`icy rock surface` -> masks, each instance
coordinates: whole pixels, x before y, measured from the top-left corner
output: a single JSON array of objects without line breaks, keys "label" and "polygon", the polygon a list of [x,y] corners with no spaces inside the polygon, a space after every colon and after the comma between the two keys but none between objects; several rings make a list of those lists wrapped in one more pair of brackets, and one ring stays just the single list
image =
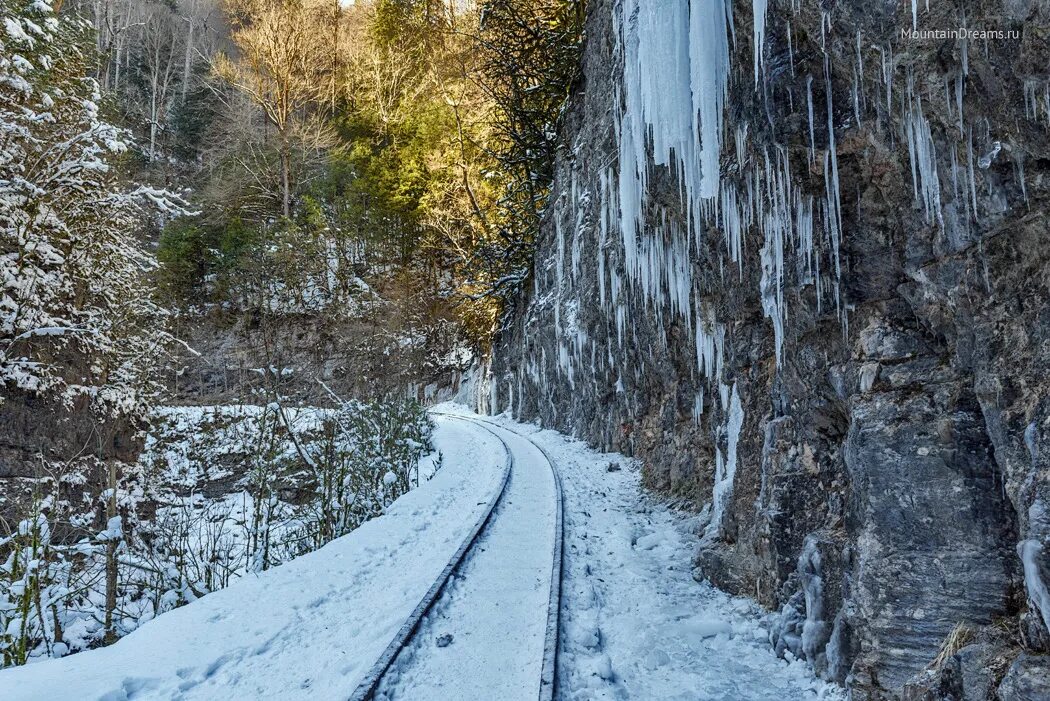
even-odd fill
[{"label": "icy rock surface", "polygon": [[[702,517],[696,537],[698,576],[785,614],[770,641],[782,655],[803,658],[827,678],[849,683],[854,699],[895,699],[928,668],[959,626],[987,637],[1000,664],[990,684],[997,687],[1024,645],[1036,659],[1050,654],[1044,603],[1050,580],[1050,316],[1050,229],[1046,220],[1050,139],[1050,43],[1030,26],[1050,22],[1050,8],[1040,3],[860,3],[595,0],[589,4],[582,80],[561,124],[562,153],[536,256],[535,274],[495,347],[492,407],[572,434],[598,447],[642,457],[646,486],[689,502]],[[901,29],[957,26],[1018,30],[1016,39],[902,39]]]}]

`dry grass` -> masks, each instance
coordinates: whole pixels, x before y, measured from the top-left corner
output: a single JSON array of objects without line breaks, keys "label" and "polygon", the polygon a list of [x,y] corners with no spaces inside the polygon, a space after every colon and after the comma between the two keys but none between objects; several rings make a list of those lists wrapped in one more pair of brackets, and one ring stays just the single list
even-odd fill
[{"label": "dry grass", "polygon": [[960,623],[955,626],[942,643],[938,654],[930,665],[930,668],[940,668],[947,660],[953,656],[960,650],[975,639],[976,633],[973,629],[962,623]]}]

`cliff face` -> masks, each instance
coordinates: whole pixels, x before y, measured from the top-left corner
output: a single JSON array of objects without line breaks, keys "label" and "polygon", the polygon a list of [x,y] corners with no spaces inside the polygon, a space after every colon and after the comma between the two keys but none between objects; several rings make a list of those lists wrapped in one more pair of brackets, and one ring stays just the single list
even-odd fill
[{"label": "cliff face", "polygon": [[[689,501],[710,517],[698,540],[697,574],[781,612],[770,633],[773,645],[809,659],[821,674],[849,684],[854,698],[1048,698],[1050,637],[1050,245],[1047,206],[1050,195],[1050,6],[1019,0],[918,3],[866,2],[723,3],[719,0],[591,0],[582,78],[566,114],[552,202],[544,220],[531,287],[520,298],[494,350],[492,408],[576,434],[604,449],[636,454],[645,462],[648,487]],[[995,30],[1004,36],[908,38],[912,24],[920,30]]]},{"label": "cliff face", "polygon": [[414,390],[423,398],[450,391],[447,385],[456,383],[462,370],[463,344],[455,325],[440,318],[428,325],[407,323],[392,312],[383,317],[376,313],[362,314],[360,318],[297,314],[264,317],[247,313],[235,314],[183,314],[173,331],[193,350],[179,354],[163,373],[171,402],[193,404],[260,403],[277,392],[283,397],[311,404],[331,402],[330,391],[347,398],[381,397],[392,392]]},{"label": "cliff face", "polygon": [[[48,504],[47,513],[59,520],[53,527],[58,540],[75,540],[93,532],[105,524],[104,503],[99,497],[108,487],[110,467],[115,467],[118,475],[123,475],[127,467],[135,462],[143,447],[145,423],[137,414],[101,414],[89,395],[82,394],[66,401],[5,387],[0,404],[0,522],[17,523],[30,514],[36,500],[54,497]],[[66,368],[77,367],[74,360]]]}]

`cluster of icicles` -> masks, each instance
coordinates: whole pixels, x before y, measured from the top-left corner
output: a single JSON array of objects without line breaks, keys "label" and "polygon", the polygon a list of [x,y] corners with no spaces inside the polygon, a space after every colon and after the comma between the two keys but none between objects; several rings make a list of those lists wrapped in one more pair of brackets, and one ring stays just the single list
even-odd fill
[{"label": "cluster of icicles", "polygon": [[[787,310],[784,298],[785,266],[794,262],[797,284],[814,286],[817,316],[832,306],[846,336],[849,310],[841,295],[843,223],[830,60],[825,52],[822,75],[806,79],[810,171],[823,172],[823,191],[816,195],[798,185],[787,150],[778,145],[756,152],[748,147],[748,123],[733,124],[734,177],[722,177],[719,169],[727,148],[725,117],[731,67],[730,50],[736,34],[730,0],[682,0],[675,2],[624,0],[616,11],[624,73],[617,163],[602,177],[600,279],[604,304],[606,242],[615,229],[621,238],[627,282],[642,295],[658,315],[667,310],[695,329],[699,375],[722,384],[721,361],[710,362],[708,349],[726,334],[709,309],[701,309],[704,291],[694,284],[691,250],[703,258],[703,232],[716,228],[724,236],[725,256],[715,263],[724,282],[735,273],[742,281],[746,238],[760,237],[761,305],[773,327],[777,365],[783,361]],[[962,41],[960,70],[942,86],[948,118],[956,123],[963,148],[951,143],[948,153],[939,156],[919,92],[909,68],[902,96],[893,95],[897,66],[891,48],[870,47],[879,55],[874,100],[885,103],[883,115],[902,113],[900,136],[907,145],[914,197],[928,224],[944,227],[940,158],[950,169],[952,203],[960,209],[958,220],[968,223],[977,217],[977,168],[988,168],[1003,147],[987,132],[979,137],[963,121],[963,96],[969,67],[966,41]],[[684,221],[670,219],[665,211],[654,218],[648,192],[651,166],[666,166],[679,182],[685,213]],[[863,90],[867,70],[859,30],[850,92],[855,126],[859,126],[868,102]],[[764,80],[763,49],[766,32],[767,0],[752,0],[755,87]],[[1050,118],[1050,89],[1026,84],[1025,107],[1031,119]],[[790,22],[785,28],[791,73],[795,71]],[[828,142],[818,149],[815,124],[823,120]],[[824,104],[814,104],[814,80],[824,82]],[[822,15],[822,44],[831,30],[830,14]],[[722,412],[728,412],[728,388],[719,390]],[[1023,163],[1017,159],[1018,180],[1024,194]],[[975,156],[974,143],[983,139],[987,149]],[[617,289],[623,284],[610,274],[610,284]],[[702,398],[698,398],[697,413],[703,413]],[[721,339],[713,352],[721,354]]]},{"label": "cluster of icicles", "polygon": [[[624,63],[624,111],[620,122],[618,171],[608,177],[617,183],[617,197],[603,196],[603,206],[618,211],[627,275],[658,308],[666,303],[691,326],[695,314],[698,353],[706,335],[718,334],[717,325],[709,329],[708,314],[692,307],[690,243],[699,251],[701,233],[711,226],[723,232],[727,257],[742,279],[745,232],[755,229],[763,235],[761,293],[763,308],[774,326],[777,364],[782,360],[786,311],[783,296],[785,247],[794,247],[803,281],[817,285],[817,304],[824,305],[824,279],[844,325],[847,321],[839,291],[842,220],[830,85],[825,112],[831,141],[824,153],[825,194],[820,199],[799,190],[793,181],[790,161],[784,149],[764,152],[758,163],[748,162],[748,124],[738,124],[734,130],[738,180],[720,178],[725,112],[730,71],[730,44],[734,31],[731,6],[723,0],[696,0],[668,3],[624,0],[619,14],[621,47]],[[650,146],[654,165],[669,167],[679,180],[688,215],[685,225],[644,226],[642,219],[647,200]],[[766,0],[753,0],[756,85],[762,78],[762,48],[765,32]],[[811,78],[806,85],[810,120],[811,159],[816,157],[813,142],[814,107]],[[822,276],[822,236],[828,242],[828,276]],[[712,379],[701,361],[699,370]],[[825,78],[830,84],[830,71],[826,66]],[[823,222],[823,231],[813,228]]]},{"label": "cluster of icicles", "polygon": [[[817,316],[833,311],[847,335],[849,309],[842,295],[843,202],[840,191],[831,64],[826,51],[821,72],[804,80],[808,134],[808,163],[794,163],[781,145],[754,148],[746,121],[726,126],[732,47],[736,40],[731,0],[621,0],[613,5],[623,71],[617,132],[618,158],[602,169],[593,192],[565,182],[557,205],[575,211],[574,232],[554,216],[558,250],[549,276],[534,275],[536,304],[553,309],[558,357],[548,359],[546,350],[526,354],[525,366],[508,388],[511,410],[524,382],[532,385],[541,401],[551,398],[548,370],[564,377],[575,391],[586,375],[593,382],[604,370],[616,376],[615,391],[624,391],[624,373],[641,371],[627,365],[626,348],[637,357],[659,340],[637,338],[631,323],[632,299],[640,301],[660,329],[671,319],[688,329],[695,342],[698,383],[693,412],[698,425],[705,412],[705,386],[720,410],[716,446],[726,445],[725,459],[717,452],[712,524],[716,525],[730,492],[735,465],[735,447],[743,419],[737,385],[723,373],[727,334],[723,321],[718,320],[693,272],[705,269],[727,283],[745,281],[745,252],[751,239],[759,247],[761,305],[773,328],[777,367],[784,361],[788,312],[784,291],[786,272],[799,287],[812,286]],[[855,128],[864,117],[875,120],[875,130],[888,129],[888,115],[901,115],[894,139],[907,145],[915,205],[930,226],[944,227],[947,208],[957,210],[952,220],[967,225],[978,216],[978,169],[986,169],[1002,150],[986,121],[977,134],[963,121],[963,96],[969,67],[965,40],[958,72],[920,93],[908,68],[902,90],[894,90],[900,72],[891,47],[864,46],[858,30],[849,94]],[[603,349],[576,318],[582,305],[594,304],[573,293],[588,232],[597,229],[598,304],[605,314],[609,338]],[[755,90],[763,94],[767,0],[752,0]],[[683,207],[669,210],[649,198],[650,178],[657,167],[665,167],[678,185]],[[1050,87],[1034,82],[1025,86],[1025,114],[1050,126]],[[927,114],[933,102],[957,128],[957,140],[938,153]],[[804,186],[793,168],[823,175],[823,187]],[[725,255],[711,256],[706,231],[720,231]],[[784,28],[791,74],[796,73],[790,23]],[[821,17],[821,42],[826,41],[833,25],[827,12]],[[950,177],[948,205],[942,201],[942,178]],[[1023,163],[1015,160],[1023,194]],[[814,100],[814,87],[823,87],[824,100]],[[826,132],[825,144],[817,144],[817,132]]]}]

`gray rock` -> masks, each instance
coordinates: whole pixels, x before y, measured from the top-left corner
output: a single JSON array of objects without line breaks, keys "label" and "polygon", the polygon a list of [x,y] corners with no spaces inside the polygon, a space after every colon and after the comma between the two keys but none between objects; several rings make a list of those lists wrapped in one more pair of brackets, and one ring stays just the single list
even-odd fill
[{"label": "gray rock", "polygon": [[[720,222],[693,223],[676,174],[650,160],[640,234],[624,238],[616,205],[623,65],[615,0],[594,0],[589,4],[582,79],[560,126],[561,155],[536,250],[533,279],[514,302],[493,351],[493,407],[642,459],[645,486],[701,508],[712,500],[720,461],[735,451],[735,476],[721,519],[701,533],[696,575],[784,614],[772,637],[778,651],[804,655],[825,677],[849,683],[853,700],[897,698],[932,662],[957,623],[976,629],[1007,620],[1033,651],[1050,651],[1050,635],[1032,597],[1050,569],[1050,547],[1044,547],[1026,585],[1018,542],[1050,542],[1050,304],[1050,133],[1044,108],[1033,119],[1031,96],[1046,90],[1050,41],[1028,29],[1018,39],[969,44],[964,72],[961,42],[901,39],[911,15],[906,2],[769,4],[761,76],[754,84],[751,4],[733,3],[736,26],[720,181],[744,199],[750,185],[787,158],[798,197],[814,197],[819,275],[806,267],[797,238],[784,245],[782,358],[761,290],[771,285],[762,263],[764,208],[743,234],[741,260],[732,260]],[[1050,19],[1047,3],[976,0],[964,4],[969,27],[994,22],[1007,30]],[[907,133],[917,122],[917,95],[936,155],[938,210],[928,219]],[[836,277],[824,209],[829,96],[842,206],[841,275]],[[964,654],[955,660],[957,694],[986,695],[988,680]],[[666,253],[653,268],[651,293],[626,254],[625,241]],[[920,3],[923,27],[958,27],[962,5]],[[698,325],[720,353],[713,368],[698,362]],[[685,301],[672,301],[671,274],[689,277]],[[815,101],[814,154],[810,153],[807,87]],[[734,387],[744,416],[734,427],[728,399]],[[890,110],[882,67],[894,65]],[[817,633],[803,641],[804,621]],[[997,140],[1001,149],[981,167]]]},{"label": "gray rock", "polygon": [[1050,656],[1022,653],[1013,663],[999,686],[997,698],[1001,701],[1050,701]]}]

